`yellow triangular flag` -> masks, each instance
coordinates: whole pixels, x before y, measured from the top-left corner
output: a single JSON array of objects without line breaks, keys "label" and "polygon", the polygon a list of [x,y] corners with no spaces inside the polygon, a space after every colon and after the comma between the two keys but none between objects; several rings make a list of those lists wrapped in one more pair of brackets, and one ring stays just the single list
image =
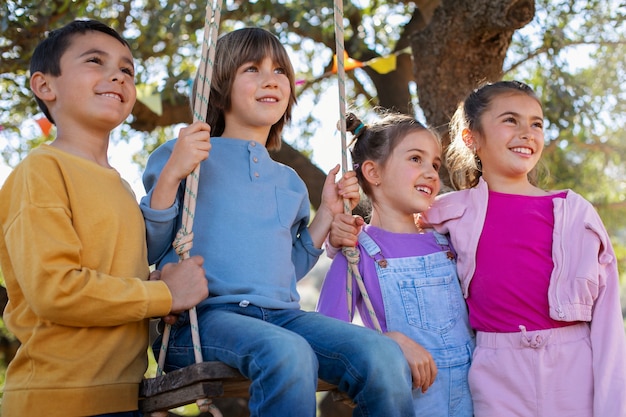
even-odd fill
[{"label": "yellow triangular flag", "polygon": [[162,102],[160,93],[153,94],[154,87],[153,86],[142,84],[144,85],[136,85],[137,93],[137,100],[148,107],[151,111],[160,116],[162,115]]},{"label": "yellow triangular flag", "polygon": [[370,60],[365,62],[364,65],[368,66],[375,70],[378,74],[386,74],[390,72],[395,70],[397,66],[397,56],[394,54],[388,56],[376,58]]}]

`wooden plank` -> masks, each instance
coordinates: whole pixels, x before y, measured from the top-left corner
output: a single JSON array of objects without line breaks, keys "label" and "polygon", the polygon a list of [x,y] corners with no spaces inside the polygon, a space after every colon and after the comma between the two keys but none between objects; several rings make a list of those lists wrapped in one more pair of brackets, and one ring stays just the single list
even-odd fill
[{"label": "wooden plank", "polygon": [[221,381],[225,380],[238,381],[245,381],[246,379],[237,370],[222,363],[213,361],[193,364],[181,369],[173,371],[155,378],[144,379],[140,386],[140,397],[150,397],[157,394],[174,390],[200,382],[207,381]]},{"label": "wooden plank", "polygon": [[[220,362],[201,362],[163,375],[155,378],[144,379],[140,385],[139,400],[139,408],[142,413],[172,409],[187,404],[194,403],[197,399],[222,397],[239,398],[248,398],[250,381],[243,376],[235,369]],[[319,379],[318,384],[318,391],[327,391],[336,390],[335,386]]]},{"label": "wooden plank", "polygon": [[156,394],[146,398],[139,399],[139,409],[144,415],[155,411],[163,411],[194,403],[197,399],[221,397],[223,394],[223,385],[219,382],[205,382],[198,383],[164,393]]}]

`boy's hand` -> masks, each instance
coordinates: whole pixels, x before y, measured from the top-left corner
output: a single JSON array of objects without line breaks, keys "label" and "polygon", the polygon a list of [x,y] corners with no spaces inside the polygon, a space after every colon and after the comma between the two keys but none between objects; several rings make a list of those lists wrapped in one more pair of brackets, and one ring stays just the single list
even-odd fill
[{"label": "boy's hand", "polygon": [[410,367],[412,375],[414,389],[420,388],[423,393],[434,383],[437,373],[437,367],[430,353],[414,340],[399,332],[389,332],[384,334],[397,342],[401,349]]},{"label": "boy's hand", "polygon": [[[349,205],[351,211],[359,204],[360,198],[360,188],[358,183],[358,179],[355,171],[347,171],[340,180],[338,184],[338,192],[341,197],[342,201],[346,199],[349,200]],[[343,204],[340,212],[343,212]]]},{"label": "boy's hand", "polygon": [[162,175],[167,174],[173,179],[179,182],[185,179],[195,168],[199,163],[207,159],[211,148],[210,137],[210,126],[206,123],[198,121],[180,130],[177,140],[172,153],[168,161],[164,167]]},{"label": "boy's hand", "polygon": [[344,199],[349,200],[349,205],[351,210],[358,204],[360,197],[358,182],[355,171],[347,171],[339,181],[335,184],[335,178],[340,168],[337,164],[328,174],[323,188],[320,209],[325,208],[333,215],[344,212]]},{"label": "boy's hand", "polygon": [[192,172],[200,162],[208,158],[211,147],[210,138],[210,126],[202,122],[195,122],[191,125],[180,130],[178,139],[175,144],[172,153],[163,168],[156,184],[154,188],[150,202],[150,207],[157,210],[163,210],[171,207],[175,200],[180,183]]},{"label": "boy's hand", "polygon": [[352,215],[344,213],[340,213],[335,215],[331,224],[328,243],[333,247],[337,248],[346,247],[355,247],[358,242],[358,235],[365,222],[363,218],[357,215]]},{"label": "boy's hand", "polygon": [[198,256],[193,256],[178,263],[174,263],[166,264],[162,269],[160,279],[167,284],[172,295],[172,306],[170,314],[176,314],[193,307],[208,297],[208,285],[205,276],[205,271],[202,266],[204,261],[202,257]]}]

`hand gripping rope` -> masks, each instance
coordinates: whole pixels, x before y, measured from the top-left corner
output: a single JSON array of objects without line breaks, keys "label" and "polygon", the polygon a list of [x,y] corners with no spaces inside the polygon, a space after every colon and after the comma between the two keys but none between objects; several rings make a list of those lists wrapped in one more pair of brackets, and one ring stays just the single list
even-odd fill
[{"label": "hand gripping rope", "polygon": [[[198,81],[193,113],[194,121],[205,121],[208,106],[215,53],[215,47],[218,35],[222,4],[222,0],[209,0],[207,3],[201,60],[198,71]],[[181,260],[189,258],[189,252],[193,245],[193,235],[192,231],[196,205],[200,164],[186,179],[183,207],[182,225],[175,238],[173,245]],[[196,309],[194,306],[189,312],[194,354],[196,363],[203,362]],[[164,330],[157,367],[157,376],[162,375],[165,361],[171,326],[166,324]],[[195,401],[202,412],[211,412],[214,417],[221,417],[221,414],[208,397]],[[167,412],[152,413],[153,417],[167,416]]]},{"label": "hand gripping rope", "polygon": [[[346,130],[346,119],[345,76],[344,51],[343,0],[334,0],[334,7],[335,31],[338,82],[339,92],[339,108],[340,116],[339,127],[341,134],[342,164],[342,173],[345,174],[348,169],[347,159]],[[353,298],[352,281],[352,277],[354,277],[369,314],[376,329],[380,333],[382,333],[382,329],[377,318],[366,288],[358,268],[359,258],[359,251],[353,247],[345,247],[341,250],[348,262],[348,266],[346,284],[347,302],[349,318],[353,318],[352,303]],[[351,209],[348,201],[344,199],[344,211],[347,215],[351,213]]]}]

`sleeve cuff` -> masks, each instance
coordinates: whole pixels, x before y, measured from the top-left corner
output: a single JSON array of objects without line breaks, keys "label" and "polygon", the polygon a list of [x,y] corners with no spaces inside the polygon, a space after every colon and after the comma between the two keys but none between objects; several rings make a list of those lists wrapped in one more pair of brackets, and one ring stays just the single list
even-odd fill
[{"label": "sleeve cuff", "polygon": [[161,281],[145,281],[148,297],[148,303],[146,317],[163,317],[171,312],[172,302],[172,296],[166,284]]}]

